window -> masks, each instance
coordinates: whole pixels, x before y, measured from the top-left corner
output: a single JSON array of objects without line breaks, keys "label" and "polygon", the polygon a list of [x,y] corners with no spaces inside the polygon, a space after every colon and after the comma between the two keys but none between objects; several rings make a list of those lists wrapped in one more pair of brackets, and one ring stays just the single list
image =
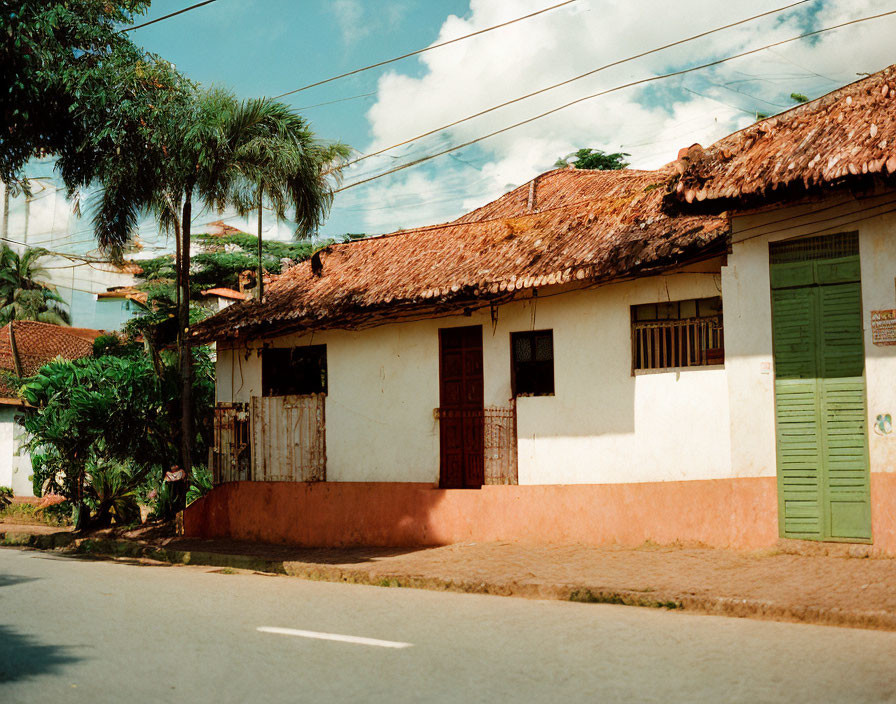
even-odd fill
[{"label": "window", "polygon": [[631,306],[633,371],[667,369],[724,364],[722,301],[720,297],[706,298]]},{"label": "window", "polygon": [[292,348],[265,348],[262,352],[262,388],[263,396],[299,395],[319,393],[327,393],[326,345],[312,345]]},{"label": "window", "polygon": [[554,367],[552,330],[511,333],[512,367],[512,388],[514,396],[541,396],[554,394]]}]

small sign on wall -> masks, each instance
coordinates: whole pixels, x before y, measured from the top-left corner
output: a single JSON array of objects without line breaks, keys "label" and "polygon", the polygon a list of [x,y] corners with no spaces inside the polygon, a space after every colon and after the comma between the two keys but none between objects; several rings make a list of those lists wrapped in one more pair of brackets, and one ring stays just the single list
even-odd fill
[{"label": "small sign on wall", "polygon": [[872,338],[872,344],[881,346],[896,345],[896,310],[891,309],[887,310],[871,310],[870,315]]}]

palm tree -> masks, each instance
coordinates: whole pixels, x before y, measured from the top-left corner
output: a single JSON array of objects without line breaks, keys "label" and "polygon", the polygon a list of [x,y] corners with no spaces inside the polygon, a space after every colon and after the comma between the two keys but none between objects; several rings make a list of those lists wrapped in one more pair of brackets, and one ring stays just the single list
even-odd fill
[{"label": "palm tree", "polygon": [[14,320],[29,320],[60,325],[70,325],[70,317],[65,308],[65,301],[51,286],[38,280],[47,277],[46,270],[39,264],[39,260],[48,254],[47,250],[40,248],[26,248],[21,256],[14,250],[4,244],[0,249],[0,327]]},{"label": "palm tree", "polygon": [[175,234],[177,268],[178,344],[182,389],[181,461],[188,472],[192,463],[192,407],[191,390],[192,360],[189,341],[190,228],[194,201],[201,207],[220,211],[232,206],[242,215],[258,206],[263,197],[280,219],[290,216],[296,224],[297,238],[309,234],[324,220],[332,201],[334,180],[327,174],[339,174],[338,167],[350,153],[345,145],[324,143],[316,138],[303,117],[284,104],[264,99],[240,101],[224,90],[194,91],[189,101],[173,101],[160,112],[157,139],[144,141],[141,152],[106,159],[93,175],[103,185],[94,217],[94,229],[100,243],[115,253],[128,241],[142,213],[154,213],[162,228]]}]

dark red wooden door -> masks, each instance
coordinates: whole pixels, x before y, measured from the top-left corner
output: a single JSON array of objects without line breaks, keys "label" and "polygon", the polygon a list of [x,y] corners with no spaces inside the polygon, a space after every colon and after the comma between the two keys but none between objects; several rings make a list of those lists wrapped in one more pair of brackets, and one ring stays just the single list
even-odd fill
[{"label": "dark red wooden door", "polygon": [[484,417],[482,326],[465,327],[443,329],[439,330],[440,344],[440,485],[444,488],[480,488],[484,481]]}]

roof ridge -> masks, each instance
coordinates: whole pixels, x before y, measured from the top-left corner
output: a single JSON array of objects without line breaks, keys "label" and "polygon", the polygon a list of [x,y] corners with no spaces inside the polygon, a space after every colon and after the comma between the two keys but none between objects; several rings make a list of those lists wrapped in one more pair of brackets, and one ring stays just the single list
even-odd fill
[{"label": "roof ridge", "polygon": [[812,109],[817,108],[823,100],[838,93],[843,92],[864,82],[869,82],[873,79],[882,77],[885,72],[896,69],[896,62],[868,75],[840,86],[807,102],[795,105],[780,112],[758,120],[740,129],[730,133],[722,137],[708,146],[707,150],[714,149],[718,145],[765,122],[775,119],[776,120],[791,113],[798,111],[808,112]]},{"label": "roof ridge", "polygon": [[519,190],[528,187],[530,183],[547,175],[567,172],[571,174],[576,172],[593,176],[597,174],[603,174],[630,177],[644,176],[650,174],[660,175],[667,172],[672,162],[661,167],[653,170],[622,169],[616,170],[581,169],[558,168],[541,174],[487,203],[454,220],[436,224],[405,229],[395,231],[342,242],[335,242],[320,248],[319,252],[332,247],[356,245],[367,242],[373,242],[388,238],[425,232],[457,226],[467,226],[505,220],[511,220],[532,216],[603,199],[603,195],[569,202],[531,212],[527,212],[477,220],[462,221],[461,218],[483,209]]}]

